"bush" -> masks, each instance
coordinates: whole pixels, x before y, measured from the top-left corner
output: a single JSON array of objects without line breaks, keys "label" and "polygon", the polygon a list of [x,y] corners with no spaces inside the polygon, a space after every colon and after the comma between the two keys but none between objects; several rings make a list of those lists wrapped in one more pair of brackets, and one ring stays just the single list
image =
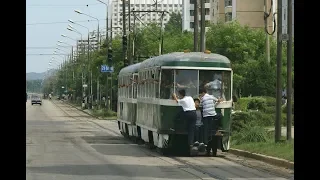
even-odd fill
[{"label": "bush", "polygon": [[101,110],[93,110],[93,114],[96,116],[103,117],[112,117],[117,116],[117,113],[113,111],[104,109],[99,109]]},{"label": "bush", "polygon": [[235,108],[236,110],[247,111],[248,102],[250,101],[251,97],[245,97],[241,98],[238,98],[238,102],[236,103]]},{"label": "bush", "polygon": [[244,127],[240,132],[236,133],[232,136],[233,140],[234,143],[238,145],[238,144],[254,142],[266,142],[270,139],[269,138],[267,131],[262,127],[253,125],[254,124],[249,124],[245,126]]},{"label": "bush", "polygon": [[[282,113],[281,116],[281,122],[282,126],[286,126],[287,124],[287,114],[286,113]],[[294,116],[292,113],[292,123],[290,124],[294,125]]]},{"label": "bush", "polygon": [[263,96],[260,98],[264,98],[266,101],[266,105],[269,106],[276,106],[276,98],[268,96]]},{"label": "bush", "polygon": [[269,126],[273,126],[275,122],[275,114],[269,114],[259,111],[254,111],[250,112],[239,112],[232,114],[231,119],[232,117],[232,121],[231,128],[232,132],[238,132],[242,130],[245,126],[249,124],[257,126],[265,127]]},{"label": "bush", "polygon": [[[287,105],[282,107],[282,111],[283,113],[287,113]],[[294,114],[294,103],[292,100],[292,114]]]},{"label": "bush", "polygon": [[250,112],[249,118],[251,119],[251,122],[258,126],[262,126],[264,127],[269,126],[273,126],[275,122],[275,114],[268,114],[263,112],[257,111],[252,111],[254,112]]},{"label": "bush", "polygon": [[254,110],[258,110],[263,111],[265,110],[267,106],[266,101],[266,99],[259,97],[254,97],[250,99],[247,105],[247,109]]},{"label": "bush", "polygon": [[231,119],[232,117],[231,131],[233,132],[237,132],[241,130],[245,125],[248,122],[246,121],[250,121],[249,114],[248,112],[238,112],[234,114],[232,114]]},{"label": "bush", "polygon": [[262,112],[269,114],[276,114],[276,106],[267,106],[265,110]]}]

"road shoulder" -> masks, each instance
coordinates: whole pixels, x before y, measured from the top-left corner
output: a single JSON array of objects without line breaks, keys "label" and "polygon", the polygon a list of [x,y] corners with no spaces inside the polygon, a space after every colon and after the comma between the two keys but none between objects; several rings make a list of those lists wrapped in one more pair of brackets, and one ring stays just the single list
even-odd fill
[{"label": "road shoulder", "polygon": [[[294,173],[293,168],[294,170],[294,162],[291,162],[287,160],[274,157],[256,153],[251,152],[238,149],[230,148],[231,149],[227,153],[223,153],[226,158],[231,161],[237,162],[244,165],[249,166],[253,164],[260,164],[257,166],[263,167],[264,170],[268,171],[272,168],[272,171],[277,171],[278,173],[285,174],[292,174]],[[115,123],[113,122],[117,119],[103,119],[99,117],[93,115],[90,110],[84,110],[79,106],[75,106],[75,105],[68,102],[62,102],[60,103],[65,103],[97,119],[93,121],[104,127],[105,128],[110,129],[110,123]],[[261,161],[263,164],[256,162],[255,162],[251,160]]]}]

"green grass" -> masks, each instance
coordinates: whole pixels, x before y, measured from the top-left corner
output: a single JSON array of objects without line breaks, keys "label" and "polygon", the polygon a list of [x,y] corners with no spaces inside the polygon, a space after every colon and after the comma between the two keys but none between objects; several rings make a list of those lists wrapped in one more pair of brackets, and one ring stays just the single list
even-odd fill
[{"label": "green grass", "polygon": [[106,119],[117,119],[117,113],[113,111],[109,110],[102,109],[98,110],[93,110],[92,112],[94,116],[96,116]]},{"label": "green grass", "polygon": [[256,153],[267,155],[284,159],[294,162],[294,142],[286,142],[276,143],[273,141],[270,140],[266,142],[256,142],[242,143],[238,145],[232,145],[232,148],[243,150],[251,152]]}]

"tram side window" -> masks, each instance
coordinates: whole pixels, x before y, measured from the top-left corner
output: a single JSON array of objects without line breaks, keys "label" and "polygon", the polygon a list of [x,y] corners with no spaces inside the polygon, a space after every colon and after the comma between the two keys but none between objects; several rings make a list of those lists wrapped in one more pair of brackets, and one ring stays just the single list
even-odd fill
[{"label": "tram side window", "polygon": [[149,93],[151,98],[155,98],[155,80],[154,82],[155,78],[155,74],[154,69],[153,69],[149,71],[150,73],[150,88]]},{"label": "tram side window", "polygon": [[161,72],[161,76],[160,93],[160,98],[163,99],[170,99],[172,98],[172,94],[174,91],[173,92],[174,77],[173,72],[174,74],[174,70],[168,69],[163,69]]},{"label": "tram side window", "polygon": [[199,88],[206,88],[208,93],[209,94],[214,96],[218,98],[222,98],[228,101],[231,100],[231,71],[227,71],[215,70],[217,71],[209,70],[200,70],[199,75],[199,80],[200,84]]},{"label": "tram side window", "polygon": [[150,88],[150,80],[149,71],[150,70],[146,71],[146,85],[145,89],[146,93],[146,98],[149,98],[150,96],[149,92]]},{"label": "tram side window", "polygon": [[119,95],[121,97],[123,97],[123,86],[122,88],[123,82],[122,77],[119,77],[119,92],[120,90]]},{"label": "tram side window", "polygon": [[139,98],[142,97],[142,82],[141,84],[142,80],[142,74],[143,73],[139,72],[139,75],[138,80],[139,78],[138,85],[138,96]]},{"label": "tram side window", "polygon": [[146,78],[145,87],[145,97],[148,98],[149,96],[149,83],[150,85],[149,81],[150,83],[149,75],[149,71],[145,71],[145,80]]},{"label": "tram side window", "polygon": [[175,93],[179,93],[177,91],[184,89],[186,90],[186,95],[194,97],[194,96],[198,96],[198,70],[175,70],[175,80],[176,84],[175,88]]},{"label": "tram side window", "polygon": [[135,98],[136,100],[137,96],[137,87],[138,89],[137,83],[138,77],[139,76],[135,75],[133,77],[133,90],[134,90],[133,94],[133,98]]},{"label": "tram side window", "polygon": [[144,70],[142,73],[142,97],[145,98],[146,96],[145,91],[146,93],[146,80],[145,82],[146,78],[146,73]]},{"label": "tram side window", "polygon": [[129,94],[129,98],[132,98],[132,94],[133,90],[132,92],[133,88],[133,82],[131,78],[133,76],[128,76],[128,81],[129,85],[128,86]]},{"label": "tram side window", "polygon": [[128,98],[128,88],[129,90],[128,85],[129,85],[128,80],[128,76],[125,76],[125,97]]},{"label": "tram side window", "polygon": [[154,77],[155,91],[155,98],[159,98],[159,79],[160,71],[161,70],[157,69],[155,70],[154,71]]},{"label": "tram side window", "polygon": [[122,88],[121,86],[122,92],[122,97],[125,97],[125,79],[126,78],[122,77]]}]

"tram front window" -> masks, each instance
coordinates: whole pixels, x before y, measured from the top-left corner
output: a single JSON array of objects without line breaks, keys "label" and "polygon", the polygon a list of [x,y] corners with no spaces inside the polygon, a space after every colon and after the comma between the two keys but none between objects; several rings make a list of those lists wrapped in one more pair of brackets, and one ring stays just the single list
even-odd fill
[{"label": "tram front window", "polygon": [[231,100],[231,71],[221,71],[215,70],[217,71],[207,70],[200,70],[199,73],[199,88],[206,88],[208,93],[209,94],[214,96],[218,98],[222,98],[227,101]]},{"label": "tram front window", "polygon": [[198,70],[175,70],[175,80],[176,84],[175,88],[175,93],[176,93],[181,89],[185,89],[187,94],[185,95],[195,97],[193,96],[198,96],[199,92],[198,94]]}]

